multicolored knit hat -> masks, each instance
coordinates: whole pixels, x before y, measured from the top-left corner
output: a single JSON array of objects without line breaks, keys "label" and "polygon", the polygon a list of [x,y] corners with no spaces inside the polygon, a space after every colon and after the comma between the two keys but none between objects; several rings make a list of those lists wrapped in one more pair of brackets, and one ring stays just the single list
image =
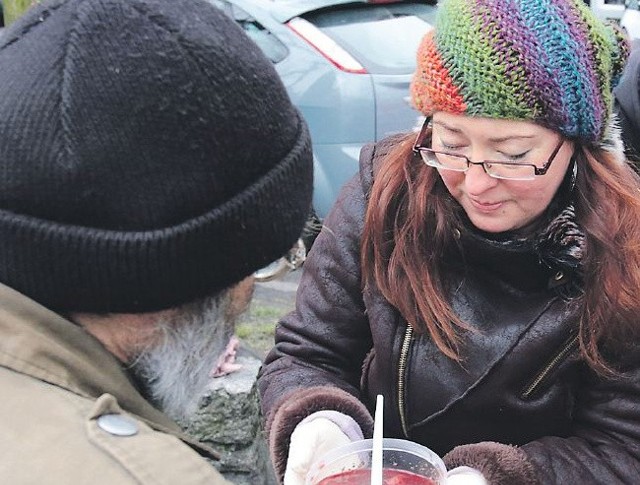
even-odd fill
[{"label": "multicolored knit hat", "polygon": [[444,0],[440,5],[435,29],[427,34],[420,45],[417,56],[417,69],[410,88],[414,107],[428,116],[438,111],[475,116],[533,121],[588,144],[599,144],[606,138],[613,105],[612,90],[619,78],[629,53],[629,44],[621,31],[596,19],[583,0]]}]

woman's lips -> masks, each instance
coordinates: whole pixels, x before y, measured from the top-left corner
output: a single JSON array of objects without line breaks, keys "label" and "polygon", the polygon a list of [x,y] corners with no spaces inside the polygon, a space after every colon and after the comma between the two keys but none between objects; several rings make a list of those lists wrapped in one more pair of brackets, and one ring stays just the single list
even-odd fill
[{"label": "woman's lips", "polygon": [[481,212],[487,213],[494,212],[502,206],[503,202],[484,202],[477,200],[473,199],[469,199],[473,207],[477,210]]}]

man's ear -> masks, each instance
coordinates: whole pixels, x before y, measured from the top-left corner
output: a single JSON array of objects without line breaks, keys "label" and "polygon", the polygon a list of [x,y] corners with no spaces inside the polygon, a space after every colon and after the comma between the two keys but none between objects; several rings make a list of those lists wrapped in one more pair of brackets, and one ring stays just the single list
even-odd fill
[{"label": "man's ear", "polygon": [[135,314],[113,313],[109,314],[69,313],[69,319],[82,327],[95,338],[111,353],[123,363],[129,363],[133,357],[138,354],[141,349],[150,345],[157,336],[157,323],[163,319],[169,319],[176,309],[170,309],[154,312]]},{"label": "man's ear", "polygon": [[239,282],[228,290],[229,304],[225,313],[226,320],[235,321],[243,313],[248,310],[251,299],[252,299],[255,285],[255,280],[253,276],[249,276]]}]

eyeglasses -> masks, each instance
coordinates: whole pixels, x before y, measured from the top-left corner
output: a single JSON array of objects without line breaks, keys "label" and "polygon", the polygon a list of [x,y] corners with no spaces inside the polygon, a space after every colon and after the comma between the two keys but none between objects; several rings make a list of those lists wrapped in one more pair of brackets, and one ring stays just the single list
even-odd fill
[{"label": "eyeglasses", "polygon": [[292,248],[288,252],[287,254],[267,266],[256,271],[253,275],[256,282],[268,282],[285,276],[289,273],[298,269],[303,264],[306,259],[306,248],[302,239],[298,239]]},{"label": "eyeglasses", "polygon": [[545,164],[541,168],[533,164],[502,161],[486,160],[479,162],[473,162],[464,155],[434,150],[420,145],[431,128],[431,118],[426,118],[421,130],[416,139],[413,149],[414,154],[419,155],[426,165],[439,169],[449,170],[466,173],[472,165],[482,165],[486,174],[493,178],[509,180],[532,180],[537,176],[545,175],[554,159],[566,140],[562,137]]}]

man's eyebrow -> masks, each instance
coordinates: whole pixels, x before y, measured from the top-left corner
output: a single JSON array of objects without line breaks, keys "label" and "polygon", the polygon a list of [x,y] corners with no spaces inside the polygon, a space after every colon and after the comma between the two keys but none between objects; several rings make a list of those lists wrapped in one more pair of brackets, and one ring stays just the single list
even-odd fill
[{"label": "man's eyebrow", "polygon": [[[530,139],[535,138],[535,135],[528,135],[512,134],[512,135],[497,137],[492,137],[488,139],[491,142],[496,143],[500,143],[511,140],[516,139]],[[438,125],[454,133],[464,133],[460,129],[449,125],[441,121],[433,121],[433,125]]]}]

